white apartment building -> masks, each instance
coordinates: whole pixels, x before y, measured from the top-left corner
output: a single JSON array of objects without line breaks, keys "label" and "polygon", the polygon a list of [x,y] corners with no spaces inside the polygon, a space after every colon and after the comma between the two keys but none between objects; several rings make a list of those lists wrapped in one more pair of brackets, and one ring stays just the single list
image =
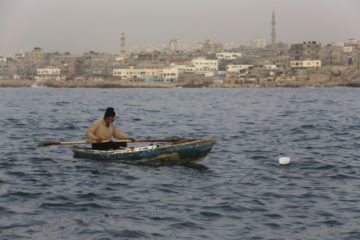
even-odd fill
[{"label": "white apartment building", "polygon": [[5,57],[0,57],[0,63],[6,63],[7,62],[7,58]]},{"label": "white apartment building", "polygon": [[293,68],[306,68],[321,67],[321,60],[292,60],[294,61],[290,61],[290,67]]},{"label": "white apartment building", "polygon": [[121,80],[132,81],[143,81],[145,77],[163,77],[164,81],[166,82],[170,82],[177,81],[178,79],[178,74],[179,70],[175,67],[169,67],[171,68],[157,69],[137,69],[133,68],[123,69],[113,69],[113,76],[116,77],[120,78]]},{"label": "white apartment building", "polygon": [[128,69],[113,69],[113,76],[116,77],[120,78],[122,80],[130,80],[136,77],[137,77],[138,73],[138,69],[130,68]]},{"label": "white apartment building", "polygon": [[226,71],[229,72],[240,72],[240,71],[249,69],[253,67],[253,65],[239,64],[241,65],[227,65],[226,67]]},{"label": "white apartment building", "polygon": [[126,69],[113,69],[113,75],[114,77],[118,77],[122,80],[132,81],[143,80],[145,76],[146,77],[149,77],[162,76],[162,69],[141,69],[130,68]]},{"label": "white apartment building", "polygon": [[195,68],[194,66],[182,65],[175,65],[177,68],[179,72],[184,73],[193,73],[195,72]]},{"label": "white apartment building", "polygon": [[54,79],[58,80],[62,79],[61,76],[61,70],[59,68],[53,67],[50,67],[46,68],[37,68],[37,74],[36,79],[43,79],[45,80],[50,79]]},{"label": "white apartment building", "polygon": [[218,69],[218,60],[211,60],[203,58],[196,58],[192,60],[192,64],[194,67],[196,72],[197,71],[217,71]]},{"label": "white apartment building", "polygon": [[[135,75],[133,72],[132,74],[129,72],[133,70],[131,69],[113,69],[113,76],[116,77],[117,77],[122,80],[129,80],[129,79],[131,75]],[[132,71],[135,72],[135,71],[136,70]]]},{"label": "white apartment building", "polygon": [[239,52],[219,52],[221,53],[216,53],[216,58],[219,60],[234,60],[241,57],[243,55]]},{"label": "white apartment building", "polygon": [[162,74],[163,74],[164,82],[172,82],[177,81],[179,76],[179,72],[178,68],[174,67],[170,67],[172,68],[164,68]]},{"label": "white apartment building", "polygon": [[60,69],[58,68],[52,67],[48,67],[50,68],[38,68],[37,71],[37,75],[60,75]]}]

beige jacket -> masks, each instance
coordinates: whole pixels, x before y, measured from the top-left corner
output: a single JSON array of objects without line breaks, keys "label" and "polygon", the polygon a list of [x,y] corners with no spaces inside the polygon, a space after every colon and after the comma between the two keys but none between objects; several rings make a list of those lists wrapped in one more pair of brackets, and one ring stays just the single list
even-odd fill
[{"label": "beige jacket", "polygon": [[101,118],[92,123],[90,126],[86,131],[86,135],[89,141],[93,141],[100,140],[104,141],[111,140],[112,137],[115,137],[117,139],[126,139],[129,137],[123,133],[116,128],[114,124],[110,124],[109,128],[106,125],[103,119],[104,118]]}]

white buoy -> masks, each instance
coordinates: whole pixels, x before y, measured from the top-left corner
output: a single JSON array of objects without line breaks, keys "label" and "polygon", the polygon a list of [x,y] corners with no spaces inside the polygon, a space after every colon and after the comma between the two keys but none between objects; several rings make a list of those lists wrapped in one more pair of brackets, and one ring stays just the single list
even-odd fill
[{"label": "white buoy", "polygon": [[290,163],[290,157],[280,157],[279,160],[279,164],[282,165],[286,165]]}]

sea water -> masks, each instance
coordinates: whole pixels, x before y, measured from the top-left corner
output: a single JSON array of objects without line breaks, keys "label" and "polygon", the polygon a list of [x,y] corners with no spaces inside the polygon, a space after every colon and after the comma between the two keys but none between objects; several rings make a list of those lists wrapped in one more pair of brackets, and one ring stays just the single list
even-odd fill
[{"label": "sea water", "polygon": [[[358,88],[208,89],[93,89],[1,88],[0,96],[0,239],[168,239],[360,239],[360,112],[359,107],[360,93]],[[217,136],[217,142],[199,169],[181,166],[153,167],[128,165],[114,161],[107,162],[72,158],[71,146],[35,147],[42,140],[85,140],[84,132],[91,122],[101,117],[105,109],[111,106],[117,112],[116,123],[119,129],[134,138],[202,137]],[[291,158],[291,165],[279,166],[278,158],[283,156]]]}]

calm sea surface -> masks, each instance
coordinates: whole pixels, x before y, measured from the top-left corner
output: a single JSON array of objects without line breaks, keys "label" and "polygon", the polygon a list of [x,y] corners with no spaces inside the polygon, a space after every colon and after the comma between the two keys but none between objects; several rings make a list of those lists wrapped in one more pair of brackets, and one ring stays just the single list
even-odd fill
[{"label": "calm sea surface", "polygon": [[[350,88],[249,89],[22,89],[1,88],[0,96],[0,239],[16,240],[21,239],[177,239],[343,239],[360,239],[360,89]],[[85,140],[84,131],[90,123],[100,117],[107,106],[113,106],[117,113],[116,121],[119,128],[132,137],[195,137],[216,136],[218,141],[207,158],[202,163],[205,167],[198,169],[181,166],[153,167],[128,165],[114,161],[104,162],[72,158],[71,146],[54,146],[40,149],[36,147],[40,140]],[[278,167],[279,156],[289,156],[292,162],[288,167]]]}]

